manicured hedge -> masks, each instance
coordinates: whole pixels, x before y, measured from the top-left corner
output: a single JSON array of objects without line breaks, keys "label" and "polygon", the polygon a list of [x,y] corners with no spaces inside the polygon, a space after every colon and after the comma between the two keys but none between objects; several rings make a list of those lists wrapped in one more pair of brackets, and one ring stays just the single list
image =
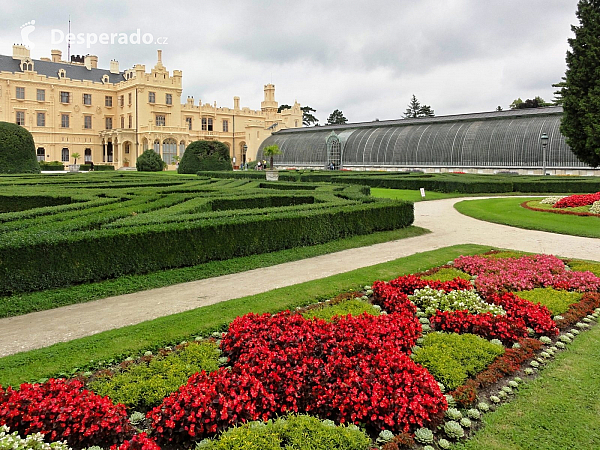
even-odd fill
[{"label": "manicured hedge", "polygon": [[40,169],[43,171],[61,171],[65,170],[64,168],[64,164],[60,162],[56,161],[47,162],[41,161],[40,163],[39,161]]},{"label": "manicured hedge", "polygon": [[293,190],[281,183],[272,184],[264,189],[259,181],[163,177],[134,173],[124,177],[120,175],[88,174],[57,178],[42,177],[46,185],[37,187],[38,180],[24,180],[22,186],[5,185],[12,198],[20,199],[34,190],[45,192],[51,197],[70,192],[77,205],[64,205],[36,210],[0,214],[0,223],[4,224],[0,237],[0,294],[39,290],[113,278],[128,274],[140,274],[170,268],[190,266],[214,260],[220,260],[321,243],[350,236],[405,227],[413,223],[414,216],[412,203],[375,199],[364,194],[369,191],[365,186],[312,185],[310,190]]},{"label": "manicured hedge", "polygon": [[13,123],[5,122],[0,122],[0,173],[4,173],[8,174],[15,173],[40,173],[40,166],[37,160],[36,151],[33,138],[30,132],[22,126]]},{"label": "manicured hedge", "polygon": [[[417,190],[421,188],[428,190],[441,192],[478,193],[505,193],[514,192],[537,193],[553,193],[596,192],[600,190],[600,181],[595,177],[563,177],[557,176],[549,177],[518,175],[488,175],[440,173],[440,174],[372,172],[304,171],[279,171],[279,180],[286,181],[349,183],[381,188]],[[231,173],[201,172],[197,175],[225,178],[265,179],[264,171],[241,171]]]}]

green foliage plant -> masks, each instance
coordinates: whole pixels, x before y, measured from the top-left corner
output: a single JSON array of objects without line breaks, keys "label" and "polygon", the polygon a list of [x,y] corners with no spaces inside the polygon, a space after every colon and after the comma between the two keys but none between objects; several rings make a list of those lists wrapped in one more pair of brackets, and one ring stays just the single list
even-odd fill
[{"label": "green foliage plant", "polygon": [[116,403],[122,403],[131,408],[146,410],[159,404],[166,396],[175,391],[192,375],[203,370],[208,372],[216,370],[219,366],[218,359],[221,353],[214,343],[206,342],[195,344],[189,344],[178,352],[171,353],[167,356],[154,358],[148,363],[133,364],[122,372],[109,377],[101,377],[89,383],[89,388],[98,394],[104,396],[108,396]]},{"label": "green foliage plant", "polygon": [[483,300],[475,290],[456,290],[448,292],[441,290],[437,290],[427,287],[415,290],[414,294],[409,297],[412,302],[424,311],[427,316],[432,316],[437,310],[448,311],[467,310],[473,314],[489,312],[495,315],[505,314],[504,310],[499,306],[487,303]]},{"label": "green foliage plant", "polygon": [[470,334],[462,334],[433,332],[426,335],[422,347],[415,353],[414,360],[428,369],[431,374],[448,388],[452,390],[463,384],[467,378],[475,375],[487,367],[495,358],[504,353],[504,348],[500,345],[496,345],[478,336]]},{"label": "green foliage plant", "polygon": [[535,304],[539,303],[547,307],[553,315],[566,313],[570,306],[580,301],[583,294],[579,292],[571,292],[563,290],[557,290],[550,287],[546,288],[538,288],[528,291],[521,291],[515,294],[519,297],[529,301]]},{"label": "green foliage plant", "polygon": [[40,167],[37,159],[34,141],[30,132],[23,127],[9,122],[0,122],[0,174],[36,173],[40,173]]},{"label": "green foliage plant", "polygon": [[455,440],[464,437],[464,430],[460,424],[454,420],[450,420],[445,423],[443,428],[446,435],[450,438]]},{"label": "green foliage plant", "polygon": [[163,170],[165,166],[164,162],[158,153],[151,149],[147,149],[137,158],[136,163],[136,167],[139,172],[159,172]]},{"label": "green foliage plant", "polygon": [[368,302],[357,299],[352,299],[350,300],[346,300],[331,306],[327,305],[319,309],[312,309],[304,313],[303,316],[308,319],[316,318],[331,321],[332,318],[336,316],[345,316],[349,314],[353,316],[358,316],[365,313],[376,316],[380,314],[380,311]]},{"label": "green foliage plant", "polygon": [[415,440],[420,443],[423,444],[432,444],[434,439],[433,433],[431,429],[425,428],[420,428],[415,431]]},{"label": "green foliage plant", "polygon": [[448,268],[443,268],[430,275],[423,276],[422,279],[429,280],[449,281],[458,278],[469,280],[472,279],[470,275],[460,270],[450,267]]},{"label": "green foliage plant", "polygon": [[371,439],[355,425],[337,426],[307,415],[291,415],[259,424],[252,422],[227,430],[213,440],[209,440],[197,449],[208,450],[284,450],[368,450],[371,445]]}]

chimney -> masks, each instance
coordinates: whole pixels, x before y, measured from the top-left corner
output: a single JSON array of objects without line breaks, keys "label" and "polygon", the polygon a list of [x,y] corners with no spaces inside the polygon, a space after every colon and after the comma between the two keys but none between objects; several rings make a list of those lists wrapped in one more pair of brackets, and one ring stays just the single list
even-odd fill
[{"label": "chimney", "polygon": [[115,60],[111,60],[110,63],[110,73],[117,74],[119,74],[119,62]]},{"label": "chimney", "polygon": [[52,51],[51,49],[51,56],[52,62],[59,63],[57,62],[61,62],[62,55],[62,51],[60,50],[53,49]]},{"label": "chimney", "polygon": [[157,55],[158,53],[157,60],[157,65],[162,65],[162,50],[158,49],[160,50],[157,50]]},{"label": "chimney", "polygon": [[236,96],[234,98],[234,110],[239,110],[240,108],[240,97]]},{"label": "chimney", "polygon": [[16,59],[21,60],[26,59],[30,57],[30,50],[25,46],[21,44],[14,44],[13,47],[13,59]]},{"label": "chimney", "polygon": [[84,64],[87,69],[90,70],[93,68],[97,68],[98,58],[97,56],[93,55],[86,55],[84,58]]}]

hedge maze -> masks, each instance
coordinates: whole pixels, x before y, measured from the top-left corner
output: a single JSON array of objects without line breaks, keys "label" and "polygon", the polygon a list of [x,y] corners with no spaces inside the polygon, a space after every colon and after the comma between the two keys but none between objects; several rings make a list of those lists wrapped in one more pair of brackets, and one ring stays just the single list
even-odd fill
[{"label": "hedge maze", "polygon": [[174,177],[150,174],[93,173],[67,176],[0,176],[0,259],[1,295],[59,287],[166,269],[320,243],[350,236],[405,227],[412,224],[414,217],[412,203],[371,198],[367,186],[339,184],[275,182],[247,179],[221,179],[193,176]]}]

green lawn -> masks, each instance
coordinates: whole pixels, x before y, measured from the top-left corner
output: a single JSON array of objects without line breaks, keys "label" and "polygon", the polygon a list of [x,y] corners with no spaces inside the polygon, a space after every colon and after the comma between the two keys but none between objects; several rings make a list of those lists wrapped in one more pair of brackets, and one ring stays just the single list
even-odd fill
[{"label": "green lawn", "polygon": [[139,355],[148,350],[153,350],[214,331],[224,330],[235,317],[251,312],[259,313],[280,311],[310,304],[320,300],[331,298],[340,293],[358,289],[379,279],[388,280],[400,275],[423,271],[445,263],[461,255],[468,255],[489,251],[489,247],[474,245],[460,245],[412,255],[389,262],[367,267],[325,278],[274,290],[264,293],[232,300],[110,331],[40,349],[0,358],[0,385],[13,385],[70,372],[76,369],[93,368],[98,367],[98,361],[121,360],[129,356]]},{"label": "green lawn", "polygon": [[428,230],[418,227],[408,227],[401,229],[351,237],[313,246],[294,248],[271,253],[254,255],[221,261],[214,261],[191,267],[167,270],[143,275],[124,276],[117,279],[68,287],[28,293],[17,294],[10,296],[0,297],[0,318],[10,317],[37,311],[41,311],[77,303],[82,303],[98,299],[161,287],[260,268],[317,256],[353,248],[361,247],[427,234]]},{"label": "green lawn", "polygon": [[426,191],[425,199],[422,198],[419,190],[390,189],[384,188],[371,188],[371,194],[373,197],[384,198],[399,200],[406,200],[416,202],[426,200],[434,200],[450,198],[463,197],[468,196],[468,194],[456,193],[444,193],[432,191]]},{"label": "green lawn", "polygon": [[462,214],[482,220],[521,228],[587,237],[600,238],[600,217],[564,215],[529,210],[519,206],[523,202],[531,199],[517,198],[500,198],[496,199],[468,200],[457,203],[454,207]]},{"label": "green lawn", "polygon": [[580,334],[566,352],[562,353],[542,371],[541,376],[523,388],[512,402],[502,406],[496,411],[485,416],[485,427],[466,443],[453,447],[462,450],[564,450],[568,449],[587,450],[596,450],[600,447],[600,326],[596,325],[591,330]]}]

